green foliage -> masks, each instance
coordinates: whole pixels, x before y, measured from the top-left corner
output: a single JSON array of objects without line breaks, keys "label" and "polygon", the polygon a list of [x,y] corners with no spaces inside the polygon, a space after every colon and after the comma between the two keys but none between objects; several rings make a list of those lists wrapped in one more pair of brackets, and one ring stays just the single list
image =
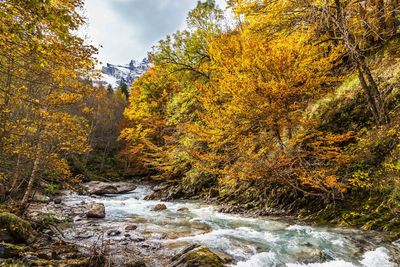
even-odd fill
[{"label": "green foliage", "polygon": [[32,227],[30,223],[11,213],[3,212],[4,213],[0,213],[0,230],[1,230],[5,229],[8,233],[12,235],[17,243],[20,242],[24,243],[29,241],[32,237],[33,233]]},{"label": "green foliage", "polygon": [[189,190],[191,194],[196,195],[203,191],[204,190],[209,188],[215,185],[217,181],[216,176],[201,170],[202,169],[196,168],[191,168],[190,170],[186,172],[184,177],[183,178],[182,182],[183,186]]},{"label": "green foliage", "polygon": [[121,92],[125,95],[126,99],[130,98],[129,97],[128,85],[126,84],[124,80],[121,80],[119,87],[118,87]]}]

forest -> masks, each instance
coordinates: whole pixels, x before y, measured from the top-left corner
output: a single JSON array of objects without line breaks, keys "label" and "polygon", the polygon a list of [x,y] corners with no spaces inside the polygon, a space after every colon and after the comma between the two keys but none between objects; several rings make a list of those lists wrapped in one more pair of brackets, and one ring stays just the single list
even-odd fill
[{"label": "forest", "polygon": [[[156,44],[147,55],[153,66],[129,87],[113,89],[94,83],[101,74],[97,69],[97,48],[89,44],[77,31],[88,22],[79,11],[85,5],[83,0],[43,0],[25,1],[0,1],[0,227],[12,232],[10,222],[17,215],[22,218],[31,205],[42,198],[55,197],[65,190],[80,191],[82,182],[96,181],[111,182],[119,181],[146,182],[162,186],[163,190],[153,192],[149,199],[198,199],[226,205],[225,212],[258,215],[293,215],[312,223],[356,227],[384,232],[386,242],[400,239],[400,5],[399,0],[301,0],[295,1],[229,0],[227,4],[234,16],[230,17],[212,0],[201,1],[187,14],[187,28],[167,36]],[[40,230],[53,222],[40,222]]]}]

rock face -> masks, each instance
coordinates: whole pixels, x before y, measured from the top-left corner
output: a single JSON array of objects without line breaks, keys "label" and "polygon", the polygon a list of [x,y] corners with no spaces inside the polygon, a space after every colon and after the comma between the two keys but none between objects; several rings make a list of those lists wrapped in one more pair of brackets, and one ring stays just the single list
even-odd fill
[{"label": "rock face", "polygon": [[221,267],[225,266],[220,258],[214,253],[209,250],[206,246],[197,244],[192,244],[182,249],[178,254],[171,258],[172,263],[168,267],[198,267],[202,266],[213,267]]},{"label": "rock face", "polygon": [[103,203],[93,203],[90,207],[88,211],[86,212],[86,216],[89,218],[104,218],[105,216],[105,207]]},{"label": "rock face", "polygon": [[134,184],[121,182],[108,183],[99,181],[93,181],[86,183],[82,184],[82,193],[89,195],[94,195],[115,194],[119,194],[128,192],[133,190],[137,187]]},{"label": "rock face", "polygon": [[151,209],[153,211],[159,211],[167,209],[167,208],[165,204],[158,204]]},{"label": "rock face", "polygon": [[24,243],[29,242],[29,241],[33,236],[33,231],[30,223],[11,213],[3,212],[5,213],[0,213],[0,231],[5,233],[2,234],[5,236],[12,237],[13,239],[13,243]]},{"label": "rock face", "polygon": [[123,81],[129,88],[135,80],[145,73],[145,72],[151,65],[150,61],[146,57],[140,62],[133,60],[132,59],[128,65],[115,65],[107,63],[107,65],[102,67],[103,75],[103,79],[99,82],[106,86],[110,85],[114,88],[118,87]]}]

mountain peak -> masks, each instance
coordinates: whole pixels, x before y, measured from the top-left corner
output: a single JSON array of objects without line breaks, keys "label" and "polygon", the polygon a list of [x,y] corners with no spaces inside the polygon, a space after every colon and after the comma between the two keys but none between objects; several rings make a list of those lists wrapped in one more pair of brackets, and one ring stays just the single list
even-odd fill
[{"label": "mountain peak", "polygon": [[118,87],[122,82],[126,83],[130,87],[134,81],[146,72],[147,69],[151,66],[151,62],[145,57],[141,62],[135,60],[131,60],[128,65],[116,65],[108,63],[102,67],[103,77],[99,82],[106,86],[110,85],[114,88]]}]

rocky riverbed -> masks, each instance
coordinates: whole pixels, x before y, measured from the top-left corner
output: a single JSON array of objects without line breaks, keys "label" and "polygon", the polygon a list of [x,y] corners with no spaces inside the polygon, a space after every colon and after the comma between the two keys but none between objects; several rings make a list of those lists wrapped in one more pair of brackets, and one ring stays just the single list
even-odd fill
[{"label": "rocky riverbed", "polygon": [[148,200],[150,195],[155,196],[154,192],[161,192],[164,188],[126,183],[110,183],[92,182],[83,185],[79,193],[65,192],[60,196],[51,199],[38,195],[36,201],[29,206],[24,215],[25,220],[9,213],[0,213],[0,254],[0,266],[4,262],[1,258],[6,258],[6,263],[18,263],[24,266],[150,266],[158,267],[203,266],[244,266],[259,267],[279,266],[296,267],[300,266],[317,267],[392,267],[399,266],[400,246],[399,242],[387,243],[383,233],[346,228],[311,226],[292,218],[280,216],[255,216],[227,213],[231,209],[195,200],[175,201]]},{"label": "rocky riverbed", "polygon": [[115,191],[88,193],[91,189],[85,190],[86,196],[75,193],[65,192],[57,203],[39,204],[30,208],[31,216],[38,217],[38,213],[45,211],[58,221],[65,221],[61,230],[63,237],[69,242],[76,244],[80,251],[87,254],[95,252],[107,254],[112,262],[118,266],[248,266],[256,267],[277,266],[340,266],[391,267],[398,266],[399,247],[395,244],[384,242],[384,237],[379,233],[342,228],[308,226],[298,221],[280,217],[248,217],[240,215],[220,213],[221,207],[194,201],[172,201],[144,200],[153,191],[149,185],[132,186],[133,191],[123,190],[123,195]]}]

